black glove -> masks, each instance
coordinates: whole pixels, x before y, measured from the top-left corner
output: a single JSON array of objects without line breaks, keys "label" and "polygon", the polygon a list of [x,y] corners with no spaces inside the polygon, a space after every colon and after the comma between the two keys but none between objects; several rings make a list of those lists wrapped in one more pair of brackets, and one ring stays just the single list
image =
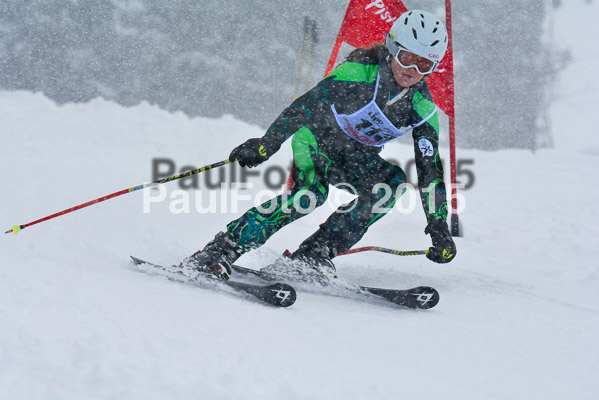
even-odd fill
[{"label": "black glove", "polygon": [[242,167],[254,167],[269,159],[279,148],[280,144],[277,147],[277,144],[262,138],[252,138],[235,148],[229,155],[229,160],[234,161],[236,160]]},{"label": "black glove", "polygon": [[437,263],[447,263],[453,260],[457,252],[455,244],[450,234],[446,222],[438,218],[434,218],[427,226],[425,230],[425,234],[430,234],[432,241],[433,247],[429,248],[429,251],[426,256],[429,259]]}]

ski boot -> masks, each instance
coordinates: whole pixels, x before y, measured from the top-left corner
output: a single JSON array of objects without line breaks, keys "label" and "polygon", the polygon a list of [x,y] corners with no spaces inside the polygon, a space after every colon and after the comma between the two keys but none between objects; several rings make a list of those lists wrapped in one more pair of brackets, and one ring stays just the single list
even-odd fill
[{"label": "ski boot", "polygon": [[326,246],[316,245],[312,247],[308,246],[303,243],[293,254],[286,251],[284,255],[271,264],[261,270],[274,276],[278,276],[284,279],[288,279],[327,286],[333,278],[337,278],[335,267],[329,256],[329,252]]},{"label": "ski boot", "polygon": [[201,272],[210,274],[218,279],[227,280],[230,278],[232,271],[231,266],[245,251],[231,237],[228,233],[223,232],[219,232],[211,242],[207,243],[204,249],[195,253],[183,261],[180,266],[190,268]]},{"label": "ski boot", "polygon": [[300,264],[304,267],[315,271],[324,275],[328,275],[336,278],[336,269],[329,255],[330,253],[328,247],[323,245],[315,244],[312,246],[303,243],[296,251],[289,255],[289,259],[296,263]]},{"label": "ski boot", "polygon": [[306,267],[332,277],[336,277],[336,270],[332,260],[338,253],[339,242],[339,235],[333,230],[323,229],[324,223],[317,231],[301,243],[299,247],[296,251],[289,255],[290,259],[302,264]]}]

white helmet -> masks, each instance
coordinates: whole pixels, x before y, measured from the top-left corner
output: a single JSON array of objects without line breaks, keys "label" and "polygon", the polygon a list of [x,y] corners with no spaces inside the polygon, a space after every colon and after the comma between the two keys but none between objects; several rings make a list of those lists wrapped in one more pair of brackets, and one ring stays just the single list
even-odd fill
[{"label": "white helmet", "polygon": [[397,53],[397,48],[396,43],[413,53],[419,56],[430,60],[438,64],[442,59],[446,51],[448,44],[448,35],[444,24],[435,16],[428,12],[420,10],[412,10],[401,15],[394,23],[387,35],[386,42],[386,47],[394,57]]}]

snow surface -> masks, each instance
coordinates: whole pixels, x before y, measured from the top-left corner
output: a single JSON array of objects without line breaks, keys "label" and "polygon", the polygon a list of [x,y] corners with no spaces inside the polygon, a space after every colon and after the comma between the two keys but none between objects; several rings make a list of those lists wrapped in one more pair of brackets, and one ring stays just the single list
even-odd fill
[{"label": "snow surface", "polygon": [[[16,235],[4,235],[0,241],[0,398],[90,398],[389,399],[393,398],[566,399],[598,398],[599,263],[593,250],[599,237],[599,218],[596,211],[599,141],[594,123],[599,88],[593,68],[585,68],[590,52],[597,66],[598,47],[561,38],[573,51],[574,62],[561,75],[555,92],[584,91],[584,96],[560,96],[551,109],[556,148],[531,152],[516,150],[489,152],[459,150],[459,157],[475,159],[476,185],[464,194],[467,204],[461,216],[467,236],[455,239],[460,253],[449,265],[437,265],[421,257],[400,257],[379,253],[364,253],[337,258],[340,278],[365,285],[395,288],[429,285],[441,291],[441,303],[430,311],[417,311],[301,291],[293,308],[276,309],[216,291],[198,289],[139,272],[128,260],[129,253],[159,263],[174,263],[198,249],[254,202],[244,202],[236,212],[173,214],[167,201],[151,205],[151,213],[143,213],[143,192],[128,194],[29,228]],[[233,146],[263,131],[227,115],[219,119],[188,118],[180,113],[168,113],[145,103],[128,109],[103,100],[58,107],[42,95],[22,92],[0,92],[1,137],[0,162],[4,183],[0,196],[0,224],[6,229],[151,179],[151,158],[168,156],[181,165],[201,166],[225,159]],[[412,214],[392,213],[373,226],[360,244],[403,249],[428,248],[420,204]],[[332,210],[327,205],[277,234],[264,247],[239,259],[240,264],[256,268],[275,259],[286,248],[293,250]],[[561,16],[599,16],[599,3],[561,8]],[[570,28],[558,19],[555,32],[578,29],[568,37],[580,39],[584,30],[598,27],[582,23]],[[384,154],[405,160],[412,157],[410,146],[390,145]],[[290,151],[288,144],[266,165],[289,165]],[[254,194],[265,187],[258,176],[253,189],[242,193]],[[168,195],[179,189],[176,183],[169,183]]]}]

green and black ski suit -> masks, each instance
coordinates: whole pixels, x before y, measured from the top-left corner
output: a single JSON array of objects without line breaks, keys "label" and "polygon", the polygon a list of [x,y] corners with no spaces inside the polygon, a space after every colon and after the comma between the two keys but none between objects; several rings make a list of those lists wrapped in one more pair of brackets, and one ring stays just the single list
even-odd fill
[{"label": "green and black ski suit", "polygon": [[[435,218],[446,220],[447,206],[443,170],[439,153],[439,122],[429,89],[424,79],[408,89],[399,86],[393,77],[389,60],[383,56],[370,56],[340,65],[311,90],[300,97],[281,113],[262,138],[269,155],[276,152],[284,141],[292,136],[293,162],[293,186],[291,192],[272,199],[258,208],[249,209],[243,216],[227,225],[228,232],[235,241],[246,250],[262,245],[278,230],[306,214],[308,210],[324,203],[329,192],[329,184],[339,187],[350,185],[356,190],[358,197],[335,211],[303,245],[325,248],[329,259],[348,250],[361,239],[371,225],[385,215],[405,191],[406,175],[403,170],[380,157],[381,143],[389,139],[376,125],[384,116],[395,127],[413,127],[414,150],[421,199],[428,222]],[[385,116],[358,115],[360,123],[347,130],[342,129],[335,115],[351,114],[362,109],[374,99],[374,103]],[[404,94],[401,98],[390,104],[395,97]]]}]

